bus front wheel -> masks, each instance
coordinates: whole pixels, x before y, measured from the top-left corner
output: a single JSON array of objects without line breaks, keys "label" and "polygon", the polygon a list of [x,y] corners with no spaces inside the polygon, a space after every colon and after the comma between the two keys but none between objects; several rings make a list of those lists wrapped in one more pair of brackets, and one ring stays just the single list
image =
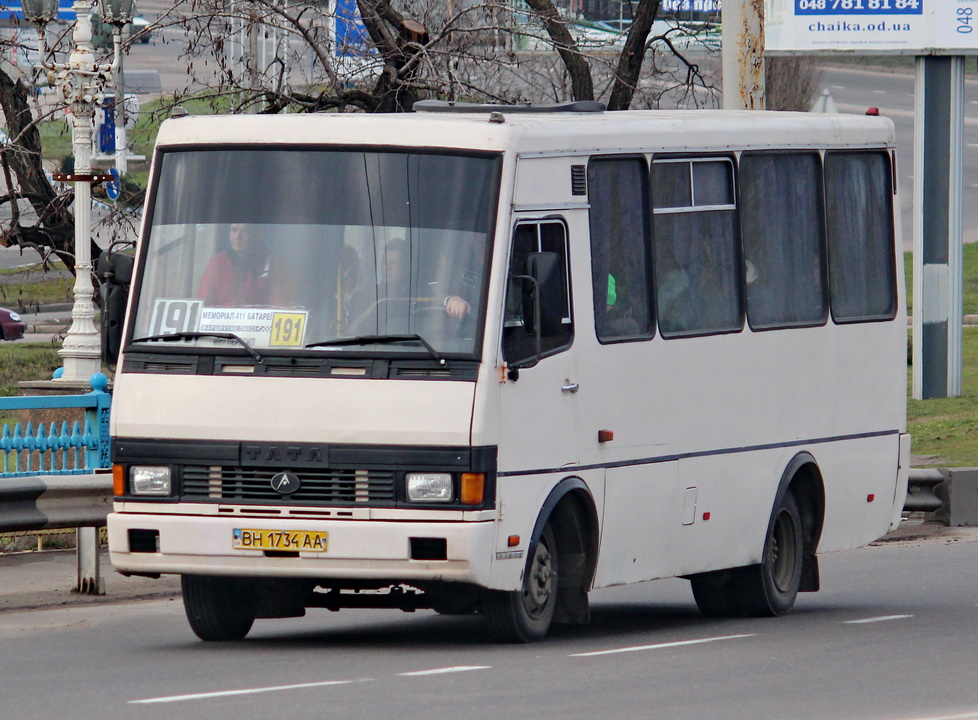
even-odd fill
[{"label": "bus front wheel", "polygon": [[234,578],[210,576],[183,575],[181,579],[182,593],[186,614],[192,630],[203,641],[231,641],[243,639],[251,629],[257,613],[256,597],[245,580]]},{"label": "bus front wheel", "polygon": [[492,635],[501,642],[530,642],[540,640],[548,633],[553,617],[557,598],[559,555],[554,533],[548,522],[525,569],[521,590],[512,592],[491,590],[486,593],[483,610],[487,617]]}]

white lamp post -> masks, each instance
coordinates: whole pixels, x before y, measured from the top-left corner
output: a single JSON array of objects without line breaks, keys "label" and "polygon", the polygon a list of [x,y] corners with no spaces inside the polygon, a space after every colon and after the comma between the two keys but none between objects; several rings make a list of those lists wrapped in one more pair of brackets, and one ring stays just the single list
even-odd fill
[{"label": "white lamp post", "polygon": [[[63,381],[87,383],[92,374],[100,370],[100,335],[94,323],[96,309],[93,300],[91,241],[91,183],[112,180],[110,175],[93,174],[91,166],[93,119],[96,106],[102,102],[104,86],[119,63],[121,54],[121,25],[113,25],[114,51],[112,64],[96,64],[91,20],[92,0],[75,0],[72,8],[77,15],[73,33],[73,48],[66,62],[58,63],[49,58],[45,38],[45,25],[57,16],[58,0],[23,0],[24,19],[38,26],[40,68],[47,72],[49,82],[56,87],[60,99],[71,110],[73,119],[73,151],[75,163],[73,174],[55,174],[53,179],[75,183],[74,213],[75,217],[75,277],[72,322],[59,353],[64,363]],[[129,0],[129,18],[133,2]]]}]

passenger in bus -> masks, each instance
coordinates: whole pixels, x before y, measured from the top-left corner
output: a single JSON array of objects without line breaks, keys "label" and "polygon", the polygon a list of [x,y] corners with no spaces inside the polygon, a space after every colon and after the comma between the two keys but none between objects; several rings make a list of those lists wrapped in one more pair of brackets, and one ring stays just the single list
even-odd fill
[{"label": "passenger in bus", "polygon": [[361,260],[355,248],[345,243],[341,249],[336,275],[335,295],[333,304],[335,308],[335,324],[334,331],[337,335],[342,334],[345,330],[362,312],[358,299],[361,285]]},{"label": "passenger in bus", "polygon": [[271,258],[264,240],[257,235],[255,228],[244,223],[235,223],[230,226],[229,237],[229,249],[212,257],[204,271],[197,293],[207,306],[224,307],[268,305],[270,299],[270,292],[270,276]]},{"label": "passenger in bus", "polygon": [[411,281],[410,248],[407,242],[402,238],[394,238],[385,247],[383,258],[383,282],[378,281],[378,291],[385,299],[406,299],[411,297]]},{"label": "passenger in bus", "polygon": [[659,252],[656,258],[657,262],[656,275],[657,307],[659,327],[666,332],[677,332],[687,329],[689,325],[689,304],[686,297],[690,287],[689,273],[677,261],[672,252]]},{"label": "passenger in bus", "polygon": [[632,316],[625,297],[619,294],[619,286],[614,274],[609,273],[607,277],[607,286],[606,315],[601,324],[600,332],[602,336],[619,337],[626,337],[639,334],[640,330],[639,324]]}]

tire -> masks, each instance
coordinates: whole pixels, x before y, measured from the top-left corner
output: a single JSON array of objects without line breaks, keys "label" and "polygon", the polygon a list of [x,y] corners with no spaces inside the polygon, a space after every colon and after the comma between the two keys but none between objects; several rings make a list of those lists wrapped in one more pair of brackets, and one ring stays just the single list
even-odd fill
[{"label": "tire", "polygon": [[491,634],[499,642],[524,643],[541,640],[546,636],[552,622],[557,599],[559,556],[556,540],[552,528],[547,524],[525,568],[522,589],[518,591],[488,591],[484,601],[483,611],[488,620]]},{"label": "tire", "polygon": [[477,613],[480,609],[480,602],[484,594],[476,587],[459,583],[447,585],[436,590],[425,590],[425,594],[431,598],[431,608],[440,615],[469,615]]},{"label": "tire", "polygon": [[246,581],[235,578],[208,576],[182,575],[181,580],[183,599],[186,613],[191,629],[203,641],[235,641],[243,639],[251,629],[257,613],[257,607],[255,595]]},{"label": "tire", "polygon": [[695,601],[701,612],[708,617],[771,617],[786,614],[793,608],[801,582],[803,550],[802,528],[799,509],[793,494],[789,491],[785,494],[772,513],[761,564],[690,577]]},{"label": "tire", "polygon": [[771,617],[785,614],[792,609],[800,586],[803,554],[802,528],[799,509],[793,494],[789,490],[773,512],[765,545],[762,563],[741,569],[737,578],[736,588],[744,614],[748,616]]},{"label": "tire", "polygon": [[708,573],[690,578],[693,595],[697,606],[703,615],[710,617],[735,617],[742,614],[738,599],[731,585],[729,572],[722,572],[718,573]]}]

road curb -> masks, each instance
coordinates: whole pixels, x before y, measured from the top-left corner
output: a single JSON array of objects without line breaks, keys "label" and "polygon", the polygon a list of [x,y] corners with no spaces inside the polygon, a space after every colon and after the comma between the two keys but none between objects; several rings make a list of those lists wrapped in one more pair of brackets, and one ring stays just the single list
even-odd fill
[{"label": "road curb", "polygon": [[103,571],[106,591],[104,595],[98,595],[75,592],[76,578],[76,558],[74,550],[46,550],[48,551],[0,554],[0,612],[52,608],[114,604],[141,601],[177,600],[180,596],[180,581],[178,576],[164,576],[159,579],[124,577],[113,570],[106,550],[102,551],[100,561]]}]

